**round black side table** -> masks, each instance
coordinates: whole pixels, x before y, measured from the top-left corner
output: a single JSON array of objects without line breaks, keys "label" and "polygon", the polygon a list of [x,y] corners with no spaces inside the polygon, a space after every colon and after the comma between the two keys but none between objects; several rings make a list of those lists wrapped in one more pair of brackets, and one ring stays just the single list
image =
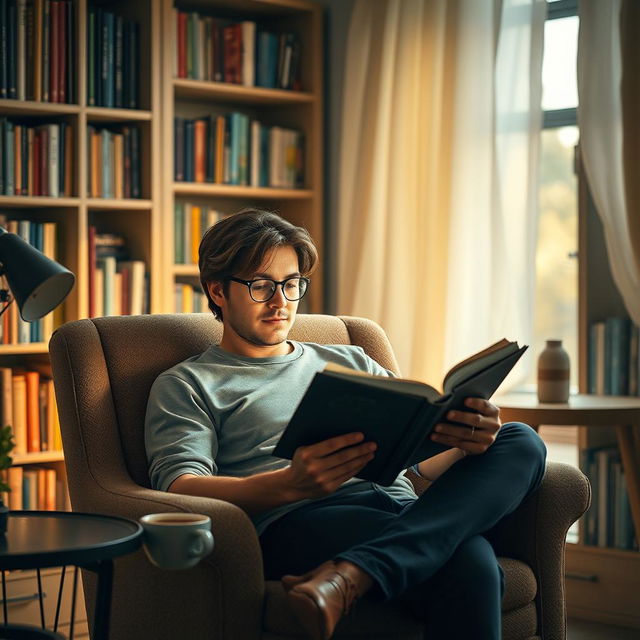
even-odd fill
[{"label": "round black side table", "polygon": [[[5,570],[37,569],[39,586],[42,626],[45,627],[40,582],[39,569],[70,565],[95,572],[97,576],[97,587],[92,640],[108,640],[114,558],[136,551],[142,545],[142,528],[137,522],[117,517],[71,512],[37,511],[11,511],[9,517],[6,536],[0,538],[0,569],[2,573],[2,587],[4,622],[8,638],[12,626],[7,619]],[[74,622],[76,573],[74,577],[71,630]],[[56,628],[61,599],[59,593],[55,624]],[[0,638],[3,628],[0,624]]]}]

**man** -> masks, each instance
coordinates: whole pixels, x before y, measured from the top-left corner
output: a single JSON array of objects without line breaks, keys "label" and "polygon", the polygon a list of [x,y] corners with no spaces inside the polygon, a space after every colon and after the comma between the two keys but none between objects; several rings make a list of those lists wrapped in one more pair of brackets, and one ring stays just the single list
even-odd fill
[{"label": "man", "polygon": [[330,361],[380,375],[391,375],[357,347],[290,342],[288,336],[318,257],[308,232],[267,211],[246,210],[219,222],[207,231],[200,244],[199,265],[202,285],[213,313],[223,324],[221,343],[163,373],[154,383],[148,404],[145,435],[152,485],[160,490],[227,500],[247,511],[259,533],[267,579],[281,579],[291,608],[311,637],[326,640],[357,598],[363,596],[381,600],[400,599],[425,619],[432,638],[499,638],[502,576],[490,543],[481,535],[512,510],[539,484],[544,471],[545,447],[533,430],[519,423],[501,425],[498,408],[483,399],[467,399],[468,412],[456,412],[436,428],[431,438],[452,448],[416,466],[416,471],[434,483],[419,499],[403,472],[389,488],[354,478],[375,454],[376,445],[357,431],[297,449],[291,462],[270,455],[315,373]]}]

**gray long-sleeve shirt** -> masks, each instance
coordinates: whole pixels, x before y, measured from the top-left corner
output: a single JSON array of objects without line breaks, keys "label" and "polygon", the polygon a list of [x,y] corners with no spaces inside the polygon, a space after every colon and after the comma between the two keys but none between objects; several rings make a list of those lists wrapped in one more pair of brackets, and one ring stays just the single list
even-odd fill
[{"label": "gray long-sleeve shirt", "polygon": [[[165,492],[174,480],[185,473],[204,476],[213,475],[242,477],[286,467],[291,462],[271,455],[275,446],[316,372],[322,370],[328,361],[378,375],[390,375],[359,347],[344,345],[326,345],[292,342],[293,351],[287,355],[264,358],[252,358],[231,354],[214,345],[198,356],[192,357],[162,373],[153,384],[148,402],[145,426],[145,442],[152,486]],[[259,534],[279,516],[309,501],[303,500],[261,513],[252,518]],[[415,497],[410,481],[401,474],[390,487],[379,487],[397,497]],[[359,490],[372,483],[353,478],[343,485],[338,492]]]}]

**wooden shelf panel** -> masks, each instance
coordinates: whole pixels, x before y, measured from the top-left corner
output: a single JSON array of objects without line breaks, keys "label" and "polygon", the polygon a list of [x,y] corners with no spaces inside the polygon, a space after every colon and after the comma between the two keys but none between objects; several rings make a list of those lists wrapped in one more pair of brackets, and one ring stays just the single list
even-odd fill
[{"label": "wooden shelf panel", "polygon": [[73,207],[80,205],[80,199],[76,197],[60,197],[38,196],[0,196],[0,207],[26,208],[39,207]]},{"label": "wooden shelf panel", "polygon": [[17,454],[13,456],[13,464],[37,464],[51,462],[58,462],[64,460],[64,453],[61,451],[45,451],[40,452],[21,454]]},{"label": "wooden shelf panel", "polygon": [[175,97],[179,99],[186,99],[202,101],[231,102],[241,102],[247,104],[258,104],[262,106],[296,104],[311,104],[317,100],[313,93],[287,90],[272,89],[257,87],[248,87],[241,85],[226,83],[173,78]]},{"label": "wooden shelf panel", "polygon": [[62,115],[72,115],[80,113],[81,108],[78,104],[55,103],[32,101],[20,101],[12,99],[0,99],[0,114],[5,114],[18,117],[34,115],[35,116]]},{"label": "wooden shelf panel", "polygon": [[172,268],[172,272],[174,276],[190,276],[199,277],[199,270],[197,264],[175,264]]},{"label": "wooden shelf panel", "polygon": [[124,199],[90,198],[86,201],[89,209],[99,209],[103,210],[107,209],[114,210],[128,210],[132,209],[137,210],[149,210],[152,208],[152,204],[151,200],[145,199]]},{"label": "wooden shelf panel", "polygon": [[222,184],[200,183],[184,183],[176,182],[174,185],[174,193],[177,195],[200,196],[218,196],[244,198],[275,199],[310,199],[314,197],[314,192],[309,189],[290,189],[259,187],[252,187]]},{"label": "wooden shelf panel", "polygon": [[48,354],[48,347],[46,343],[41,342],[37,343],[11,344],[0,345],[0,356],[15,355],[38,354]]},{"label": "wooden shelf panel", "polygon": [[87,118],[90,122],[132,121],[151,121],[152,115],[150,111],[130,109],[95,107],[87,107],[85,110]]}]

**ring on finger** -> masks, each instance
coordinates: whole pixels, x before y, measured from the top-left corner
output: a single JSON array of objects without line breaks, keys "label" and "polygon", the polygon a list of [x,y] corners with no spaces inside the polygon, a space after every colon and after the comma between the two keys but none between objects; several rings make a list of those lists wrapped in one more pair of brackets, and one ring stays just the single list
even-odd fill
[{"label": "ring on finger", "polygon": [[474,438],[474,434],[477,426],[473,425],[471,427],[471,432],[470,439],[473,440]]}]

